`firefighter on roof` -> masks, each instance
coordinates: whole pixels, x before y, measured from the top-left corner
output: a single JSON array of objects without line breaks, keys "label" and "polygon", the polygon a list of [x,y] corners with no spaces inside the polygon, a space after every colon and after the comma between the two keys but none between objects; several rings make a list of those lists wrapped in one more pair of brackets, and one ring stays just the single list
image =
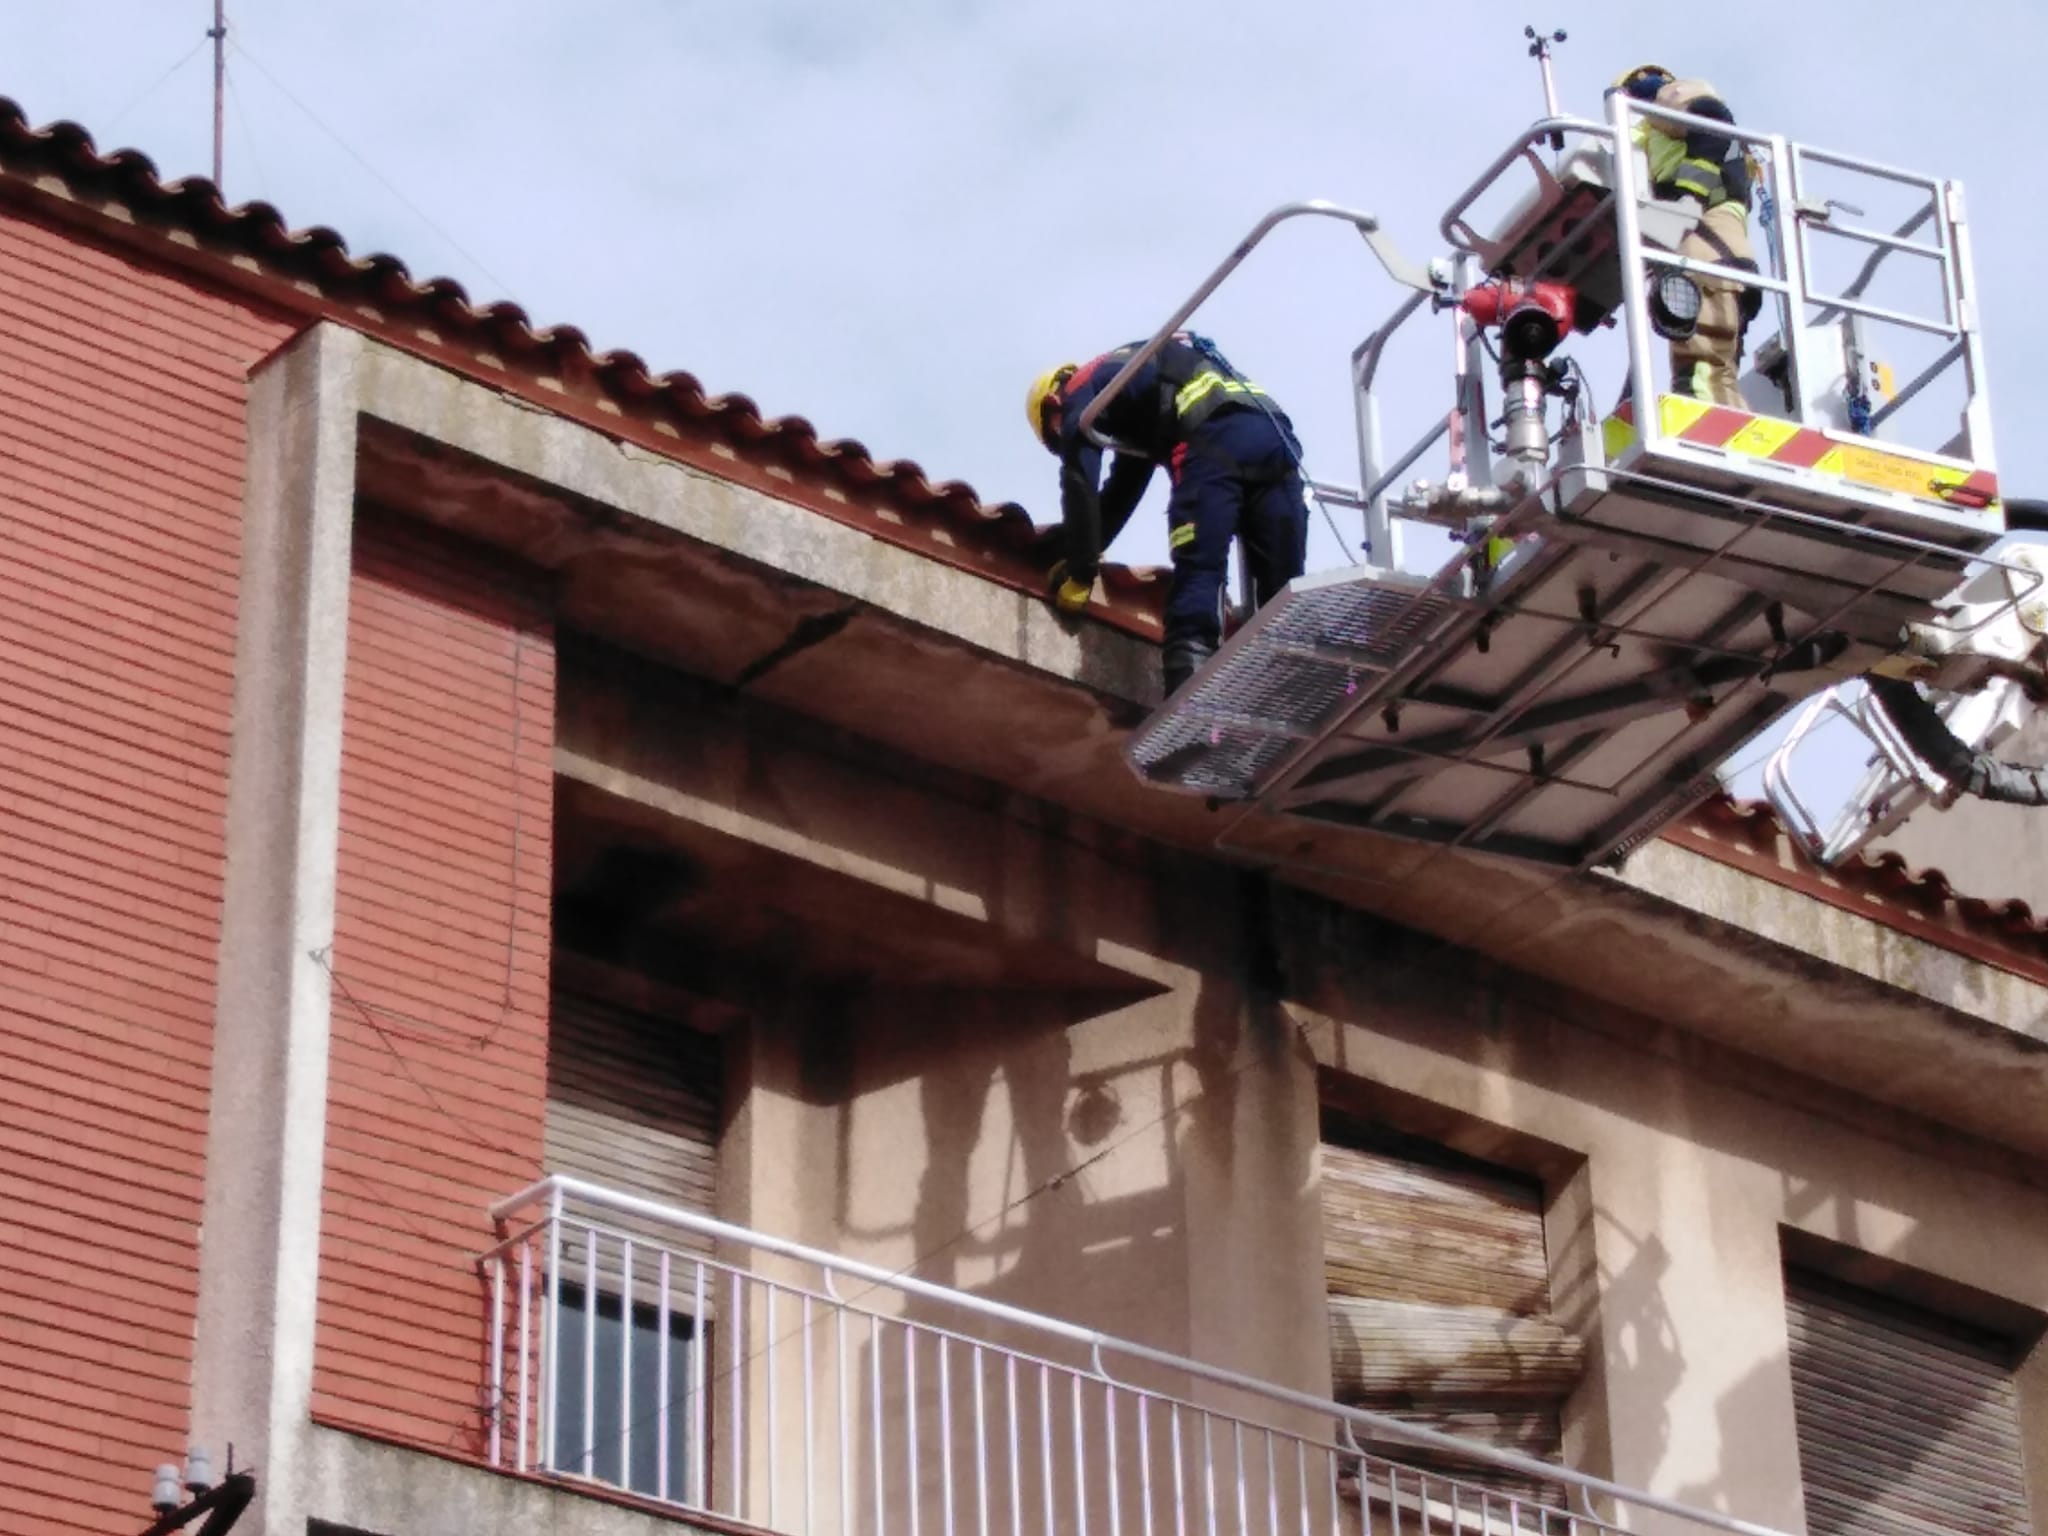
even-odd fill
[{"label": "firefighter on roof", "polygon": [[1085,409],[1140,347],[1131,343],[1086,363],[1053,368],[1032,384],[1026,405],[1033,432],[1061,461],[1061,503],[1064,555],[1049,578],[1053,601],[1063,612],[1078,613],[1087,606],[1102,553],[1127,523],[1158,465],[1166,465],[1172,488],[1167,510],[1173,574],[1165,619],[1163,671],[1166,694],[1170,696],[1218,649],[1231,541],[1242,540],[1257,603],[1263,605],[1304,569],[1307,509],[1298,442],[1288,419],[1262,390],[1238,373],[1211,343],[1183,331],[1170,340],[1109,403],[1094,425],[1100,434],[1135,451],[1116,453],[1105,483],[1101,475],[1102,450],[1081,433],[1078,423]]},{"label": "firefighter on roof", "polygon": [[[1679,245],[1679,255],[1749,271],[1757,271],[1747,230],[1752,177],[1749,162],[1739,145],[1725,134],[1637,119],[1634,140],[1648,155],[1652,188],[1659,199],[1693,199],[1702,207],[1699,222]],[[1695,334],[1671,345],[1673,390],[1739,409],[1743,404],[1737,385],[1745,329],[1761,308],[1761,291],[1700,276],[1702,303]],[[1707,81],[1678,79],[1663,65],[1643,65],[1623,75],[1615,85],[1638,100],[1732,125],[1732,113]]]}]

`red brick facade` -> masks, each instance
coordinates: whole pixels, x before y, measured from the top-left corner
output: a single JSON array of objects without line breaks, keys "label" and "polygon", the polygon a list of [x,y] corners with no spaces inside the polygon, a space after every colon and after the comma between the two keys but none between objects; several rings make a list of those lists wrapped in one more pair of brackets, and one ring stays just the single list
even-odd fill
[{"label": "red brick facade", "polygon": [[150,1470],[186,1442],[219,922],[248,374],[297,324],[0,210],[0,1254],[0,1480],[15,1524],[39,1531],[131,1532],[147,1521]]},{"label": "red brick facade", "polygon": [[368,517],[357,528],[345,711],[333,1027],[314,1406],[318,1418],[441,1449],[479,1450],[486,1311],[472,1258],[492,1240],[486,1207],[540,1176],[545,1075],[554,716],[554,651],[546,604],[530,578],[482,553]]},{"label": "red brick facade", "polygon": [[[10,212],[0,214],[0,964],[0,1473],[17,1517],[52,1532],[130,1532],[147,1519],[151,1469],[184,1450],[188,1421],[221,907],[249,374],[301,325]],[[314,1411],[320,1418],[459,1452],[478,1447],[484,1313],[472,1256],[490,1240],[485,1206],[539,1174],[545,1067],[555,665],[547,603],[533,579],[479,552],[373,516],[357,528],[344,725],[343,795]]]}]

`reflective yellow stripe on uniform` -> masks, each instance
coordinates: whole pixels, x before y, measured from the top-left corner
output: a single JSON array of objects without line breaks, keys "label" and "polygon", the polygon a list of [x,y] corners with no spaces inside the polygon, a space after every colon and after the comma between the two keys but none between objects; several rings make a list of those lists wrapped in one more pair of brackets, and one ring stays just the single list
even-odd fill
[{"label": "reflective yellow stripe on uniform", "polygon": [[1169,548],[1177,548],[1192,542],[1196,536],[1195,523],[1187,522],[1171,527],[1169,534]]},{"label": "reflective yellow stripe on uniform", "polygon": [[1245,381],[1231,379],[1214,370],[1206,370],[1192,379],[1178,391],[1175,400],[1176,414],[1184,414],[1214,391],[1221,389],[1226,395],[1265,395],[1265,391]]},{"label": "reflective yellow stripe on uniform", "polygon": [[1708,160],[1696,158],[1685,159],[1672,178],[1672,183],[1680,190],[1694,194],[1710,205],[1724,197],[1724,177],[1721,167]]}]

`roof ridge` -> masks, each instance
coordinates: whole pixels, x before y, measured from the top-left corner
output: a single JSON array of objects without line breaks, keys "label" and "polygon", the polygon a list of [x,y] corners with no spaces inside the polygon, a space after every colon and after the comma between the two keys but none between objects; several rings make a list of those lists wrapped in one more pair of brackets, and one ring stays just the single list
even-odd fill
[{"label": "roof ridge", "polygon": [[[2023,975],[2039,971],[2048,980],[2048,920],[2037,917],[2025,900],[1977,897],[1960,891],[1945,872],[1936,866],[1915,867],[1897,850],[1863,851],[1829,869],[1817,861],[1766,800],[1740,799],[1724,789],[1710,796],[1672,828],[1682,843],[1689,837],[1723,843],[1730,834],[1751,845],[1736,862],[1778,882],[1867,915],[1870,904],[1933,915],[1931,921],[1958,937],[1975,934],[1988,943],[2019,952],[2034,962]],[[1777,865],[1774,875],[1764,865]]]}]

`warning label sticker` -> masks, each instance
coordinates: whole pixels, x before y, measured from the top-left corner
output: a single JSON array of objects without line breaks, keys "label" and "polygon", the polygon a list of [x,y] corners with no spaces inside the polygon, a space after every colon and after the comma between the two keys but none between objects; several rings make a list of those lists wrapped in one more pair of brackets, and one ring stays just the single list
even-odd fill
[{"label": "warning label sticker", "polygon": [[1847,478],[1860,484],[1926,498],[1934,493],[1935,480],[1934,467],[1914,459],[1850,445],[1838,445],[1834,452],[1838,457],[1838,470]]}]

